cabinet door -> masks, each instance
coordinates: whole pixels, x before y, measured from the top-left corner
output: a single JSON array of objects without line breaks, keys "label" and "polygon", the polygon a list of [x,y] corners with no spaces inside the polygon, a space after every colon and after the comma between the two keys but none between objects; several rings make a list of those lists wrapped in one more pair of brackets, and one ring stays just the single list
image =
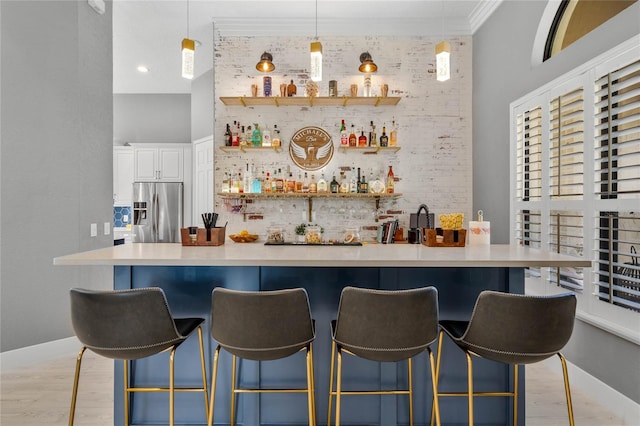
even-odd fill
[{"label": "cabinet door", "polygon": [[214,208],[214,169],[213,165],[214,149],[213,141],[210,137],[205,140],[200,142],[194,143],[193,155],[194,159],[194,182],[193,193],[194,197],[193,204],[193,223],[203,227],[201,219],[201,214],[207,212],[212,212]]},{"label": "cabinet door", "polygon": [[134,175],[135,181],[153,181],[158,179],[158,171],[157,162],[158,150],[155,148],[136,148],[134,151]]},{"label": "cabinet door", "polygon": [[134,154],[131,148],[119,148],[114,148],[113,169],[113,180],[114,202],[114,206],[132,206],[132,184],[134,180]]},{"label": "cabinet door", "polygon": [[184,168],[183,163],[183,148],[158,148],[158,161],[159,179],[166,181],[183,181],[184,176],[183,173]]}]

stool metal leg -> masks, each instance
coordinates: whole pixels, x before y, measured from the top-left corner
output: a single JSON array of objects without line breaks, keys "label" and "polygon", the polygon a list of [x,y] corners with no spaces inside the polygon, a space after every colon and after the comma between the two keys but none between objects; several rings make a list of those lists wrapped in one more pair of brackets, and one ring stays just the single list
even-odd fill
[{"label": "stool metal leg", "polygon": [[176,347],[174,346],[170,353],[169,381],[169,416],[170,426],[174,426],[174,419],[175,389],[174,380],[175,370],[174,365],[175,353]]},{"label": "stool metal leg", "polygon": [[518,422],[518,388],[519,384],[518,369],[518,364],[513,364],[513,387],[514,385],[513,392],[513,426],[517,426]]},{"label": "stool metal leg", "polygon": [[330,384],[329,391],[328,414],[328,426],[331,426],[332,406],[333,396],[334,374],[336,350],[336,344],[334,340],[332,343],[331,359],[330,368]]},{"label": "stool metal leg", "polygon": [[467,359],[468,371],[468,422],[469,426],[473,426],[474,422],[474,411],[473,400],[474,396],[473,391],[473,373],[472,360],[471,356],[468,351],[464,351]]},{"label": "stool metal leg", "polygon": [[566,360],[562,354],[558,352],[558,355],[561,361],[562,365],[564,382],[567,405],[569,420],[570,426],[574,426],[574,417],[572,403],[570,388],[569,383],[568,371],[567,369]]},{"label": "stool metal leg", "polygon": [[436,363],[434,362],[434,358],[433,353],[430,348],[428,348],[429,362],[430,366],[430,370],[432,378],[432,389],[434,397],[432,404],[432,420],[435,415],[436,424],[437,426],[441,425],[438,395],[437,380]]},{"label": "stool metal leg", "polygon": [[124,393],[124,425],[129,426],[129,401],[130,397],[129,378],[129,360],[123,360],[123,371]]},{"label": "stool metal leg", "polygon": [[205,418],[208,418],[209,410],[208,392],[207,388],[206,371],[205,362],[204,347],[202,326],[198,326],[199,345],[200,349],[200,354],[202,374],[203,387],[205,410]]},{"label": "stool metal leg", "polygon": [[[440,330],[439,334],[438,343],[437,355],[435,365],[435,371],[432,371],[434,394],[432,401],[431,417],[430,422],[430,426],[433,426],[435,417],[438,422],[437,417],[439,417],[439,405],[437,399],[439,395],[437,390],[438,386],[439,375],[441,359],[442,349],[444,335],[444,331]],[[437,412],[435,412],[435,407],[437,404]],[[430,357],[434,356],[431,353]]]},{"label": "stool metal leg", "polygon": [[84,345],[80,350],[77,356],[75,372],[74,383],[73,387],[71,404],[69,416],[69,426],[73,426],[74,422],[76,404],[77,400],[77,396],[79,381],[82,359],[84,353],[87,348]]},{"label": "stool metal leg", "polygon": [[208,417],[207,426],[213,426],[214,407],[216,386],[217,372],[220,349],[221,347],[218,345],[214,353],[213,362],[213,366],[211,384],[211,391]]},{"label": "stool metal leg", "polygon": [[409,406],[410,422],[410,426],[413,426],[414,422],[413,407],[413,392],[412,369],[412,359],[408,358],[407,362],[408,370],[408,377],[409,399]]},{"label": "stool metal leg", "polygon": [[342,353],[339,348],[337,351],[337,365],[336,388],[336,412],[335,425],[340,426],[340,421],[341,399],[341,390],[342,368]]},{"label": "stool metal leg", "polygon": [[313,385],[314,387],[313,378],[313,356],[311,344],[309,344],[306,355],[307,379],[307,386],[308,408],[309,426],[313,426],[315,424],[314,413],[314,396]]},{"label": "stool metal leg", "polygon": [[231,393],[230,422],[230,426],[234,426],[235,420],[235,405],[236,383],[236,375],[237,357],[234,355],[232,355],[232,364],[231,387]]}]

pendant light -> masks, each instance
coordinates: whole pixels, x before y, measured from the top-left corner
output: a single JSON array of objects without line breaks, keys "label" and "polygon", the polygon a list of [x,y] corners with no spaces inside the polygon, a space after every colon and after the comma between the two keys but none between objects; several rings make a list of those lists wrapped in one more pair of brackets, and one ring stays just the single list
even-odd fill
[{"label": "pendant light", "polygon": [[[449,42],[443,40],[436,45],[436,75],[438,81],[446,81],[450,79],[450,58],[451,48]],[[442,3],[442,37],[444,40],[444,0]]]},{"label": "pendant light", "polygon": [[363,73],[369,73],[376,72],[377,70],[377,66],[373,61],[371,54],[368,52],[363,52],[360,56],[359,61],[360,59],[361,64],[359,67],[359,71]]},{"label": "pendant light", "polygon": [[322,44],[318,41],[317,30],[317,24],[318,20],[317,15],[317,0],[316,0],[315,21],[315,41],[311,42],[310,49],[310,77],[312,81],[322,81]]},{"label": "pendant light", "polygon": [[265,51],[261,56],[260,60],[256,65],[256,69],[261,72],[265,72],[266,73],[275,70],[275,66],[272,61],[273,61],[273,58],[271,54]]},{"label": "pendant light", "polygon": [[189,38],[189,0],[187,0],[187,38],[183,38],[181,46],[182,50],[182,78],[193,79],[194,77],[194,68],[195,66],[194,62],[195,58],[195,41]]}]

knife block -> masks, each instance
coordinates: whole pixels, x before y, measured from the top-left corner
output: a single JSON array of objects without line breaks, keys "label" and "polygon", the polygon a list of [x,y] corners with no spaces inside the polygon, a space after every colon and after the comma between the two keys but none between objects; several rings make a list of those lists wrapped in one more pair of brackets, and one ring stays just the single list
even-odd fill
[{"label": "knife block", "polygon": [[[209,229],[203,228],[197,228],[196,241],[191,241],[188,228],[181,228],[181,242],[183,246],[219,246],[224,244],[226,227],[218,227]],[[207,239],[207,231],[209,231],[209,239]]]},{"label": "knife block", "polygon": [[[452,230],[444,230],[440,228],[435,229],[425,229],[423,244],[432,247],[465,247],[466,237],[466,229]],[[442,242],[437,242],[437,236],[442,236]]]}]

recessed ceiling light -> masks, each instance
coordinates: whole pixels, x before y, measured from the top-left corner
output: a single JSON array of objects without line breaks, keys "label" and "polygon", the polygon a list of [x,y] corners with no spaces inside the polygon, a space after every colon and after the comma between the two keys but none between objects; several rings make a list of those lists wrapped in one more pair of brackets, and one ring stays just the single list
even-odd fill
[{"label": "recessed ceiling light", "polygon": [[149,70],[146,66],[142,65],[140,65],[137,67],[137,71],[141,73],[145,73],[149,72]]}]

